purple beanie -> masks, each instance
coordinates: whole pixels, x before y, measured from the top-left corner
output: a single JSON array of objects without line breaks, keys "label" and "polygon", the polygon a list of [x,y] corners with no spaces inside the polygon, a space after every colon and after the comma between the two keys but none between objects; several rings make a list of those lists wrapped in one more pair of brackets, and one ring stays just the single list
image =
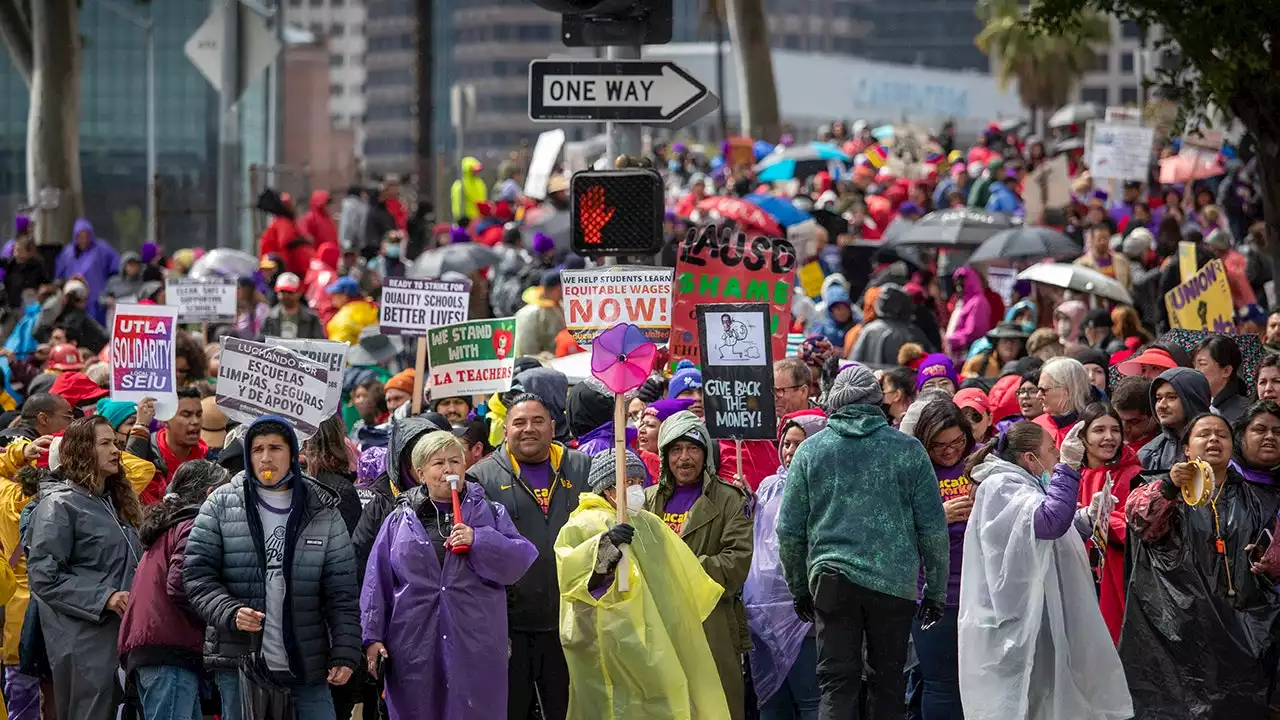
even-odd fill
[{"label": "purple beanie", "polygon": [[141,247],[140,256],[142,263],[149,264],[155,259],[159,251],[157,244],[153,242],[144,242]]},{"label": "purple beanie", "polygon": [[17,235],[23,235],[31,228],[32,222],[29,217],[22,215],[17,215],[15,218],[15,227]]},{"label": "purple beanie", "polygon": [[645,408],[644,415],[653,415],[661,422],[677,412],[689,409],[696,401],[692,398],[669,398],[656,401]]},{"label": "purple beanie", "polygon": [[461,243],[470,242],[471,239],[466,229],[458,226],[453,226],[450,231],[450,243]]},{"label": "purple beanie", "polygon": [[921,389],[925,383],[934,378],[944,377],[950,380],[957,389],[960,383],[953,361],[947,355],[939,353],[927,355],[917,369],[917,392]]},{"label": "purple beanie", "polygon": [[540,254],[551,252],[555,249],[555,241],[549,236],[541,232],[536,232],[532,241],[532,248],[535,253]]},{"label": "purple beanie", "polygon": [[361,453],[357,462],[357,481],[362,485],[373,481],[387,469],[388,449],[382,446],[368,447]]}]

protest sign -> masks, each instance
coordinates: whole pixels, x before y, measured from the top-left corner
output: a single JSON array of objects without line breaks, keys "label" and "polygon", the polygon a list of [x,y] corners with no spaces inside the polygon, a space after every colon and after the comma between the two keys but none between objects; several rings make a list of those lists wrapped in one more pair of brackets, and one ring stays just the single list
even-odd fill
[{"label": "protest sign", "polygon": [[791,318],[792,285],[797,262],[796,251],[789,241],[779,238],[757,237],[749,239],[742,232],[722,231],[713,225],[691,230],[681,243],[677,258],[674,290],[674,305],[669,347],[672,362],[687,358],[699,364],[700,356],[695,308],[698,304],[721,302],[767,302],[770,306],[770,332],[772,339],[772,357],[783,357]]},{"label": "protest sign", "polygon": [[231,337],[223,337],[216,386],[216,403],[230,419],[242,423],[250,423],[264,415],[273,414],[283,417],[292,424],[300,440],[305,440],[316,433],[321,422],[333,414],[334,409],[326,409],[329,371],[319,364],[288,349]]},{"label": "protest sign", "polygon": [[1027,176],[1024,186],[1025,217],[1029,223],[1039,224],[1047,221],[1049,211],[1060,210],[1072,204],[1069,167],[1066,155],[1059,155],[1050,160],[1042,163]]},{"label": "protest sign", "polygon": [[1233,334],[1235,330],[1233,319],[1233,306],[1224,266],[1221,260],[1213,260],[1196,272],[1191,279],[1166,293],[1165,302],[1172,327],[1193,330],[1205,330],[1216,333]]},{"label": "protest sign", "polygon": [[640,328],[648,339],[657,343],[666,342],[671,327],[671,289],[674,271],[670,269],[634,266],[612,266],[583,270],[563,270],[561,274],[564,317],[569,332],[579,345],[586,347],[600,334],[617,324],[630,323]]},{"label": "protest sign", "polygon": [[468,315],[470,288],[470,281],[449,281],[425,279],[388,277],[384,279],[379,305],[379,324],[383,333],[391,335],[425,335],[428,330],[465,321]]},{"label": "protest sign", "polygon": [[1185,241],[1178,241],[1178,256],[1179,264],[1180,282],[1186,282],[1192,278],[1196,273],[1198,264],[1197,260],[1196,243]]},{"label": "protest sign", "polygon": [[768,329],[770,312],[768,303],[717,303],[697,305],[696,310],[702,367],[705,420],[711,438],[776,440],[776,421],[773,390],[772,352]]},{"label": "protest sign", "polygon": [[515,359],[513,352],[515,323],[514,318],[507,318],[471,321],[431,330],[428,334],[428,350],[431,375],[431,394],[434,399],[505,392],[510,389]]},{"label": "protest sign", "polygon": [[327,413],[338,412],[341,401],[343,379],[346,366],[346,360],[350,347],[347,343],[334,341],[291,339],[269,337],[265,339],[266,344],[284,347],[317,363],[328,371],[327,390],[324,406]]},{"label": "protest sign", "polygon": [[816,260],[812,260],[798,269],[797,274],[802,288],[808,297],[816,299],[820,297],[822,285],[826,279],[826,275],[820,263]]},{"label": "protest sign", "polygon": [[1154,130],[1148,127],[1118,123],[1103,123],[1094,125],[1090,146],[1090,172],[1094,179],[1100,179],[1144,181],[1148,178],[1151,161],[1151,151],[1154,140]]},{"label": "protest sign", "polygon": [[178,318],[182,323],[197,322],[217,322],[234,320],[237,308],[237,283],[220,280],[179,279],[166,281],[166,305],[178,307]]},{"label": "protest sign", "polygon": [[156,400],[158,418],[165,419],[171,417],[177,406],[175,362],[175,344],[178,320],[178,308],[169,306],[117,304],[111,325],[110,358],[111,374],[110,395],[112,399],[135,403],[149,397]]}]

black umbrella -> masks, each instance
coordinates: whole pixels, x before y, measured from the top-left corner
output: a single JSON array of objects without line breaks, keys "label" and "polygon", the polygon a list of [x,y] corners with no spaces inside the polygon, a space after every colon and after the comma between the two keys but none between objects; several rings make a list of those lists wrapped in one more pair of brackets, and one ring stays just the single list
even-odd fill
[{"label": "black umbrella", "polygon": [[567,211],[559,211],[541,218],[533,225],[527,225],[522,228],[522,234],[527,248],[532,249],[533,236],[537,233],[542,233],[554,240],[556,249],[561,253],[568,252],[571,248],[570,232],[571,228],[571,212]]},{"label": "black umbrella", "polygon": [[827,232],[829,242],[834,244],[837,240],[838,236],[849,232],[848,222],[842,215],[831,210],[821,208],[810,210],[811,214],[815,222]]},{"label": "black umbrella", "polygon": [[1073,257],[1083,253],[1082,247],[1065,234],[1051,228],[1035,226],[1018,226],[995,234],[982,243],[968,260],[973,263],[1003,260]]},{"label": "black umbrella", "polygon": [[268,668],[265,659],[261,653],[261,633],[253,633],[250,653],[241,657],[237,679],[240,695],[241,717],[265,720],[291,720],[297,717],[297,707],[292,691],[286,686],[279,682]]},{"label": "black umbrella", "polygon": [[971,247],[980,245],[989,238],[1001,231],[1014,227],[1015,222],[1009,215],[968,208],[938,210],[925,216],[895,241],[895,245],[917,245],[951,247]]}]

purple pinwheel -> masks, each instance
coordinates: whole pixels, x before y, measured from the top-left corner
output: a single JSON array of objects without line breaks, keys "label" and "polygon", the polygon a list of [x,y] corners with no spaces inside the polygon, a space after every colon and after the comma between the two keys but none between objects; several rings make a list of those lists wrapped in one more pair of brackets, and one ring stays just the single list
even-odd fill
[{"label": "purple pinwheel", "polygon": [[619,324],[604,332],[593,341],[591,347],[591,374],[618,396],[641,386],[650,374],[657,351],[656,345],[645,338],[644,331],[632,324]]}]

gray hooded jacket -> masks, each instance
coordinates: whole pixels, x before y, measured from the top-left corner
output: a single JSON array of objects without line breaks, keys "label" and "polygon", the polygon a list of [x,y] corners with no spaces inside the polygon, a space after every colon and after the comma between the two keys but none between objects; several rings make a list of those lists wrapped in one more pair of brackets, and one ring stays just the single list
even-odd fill
[{"label": "gray hooded jacket", "polygon": [[[1150,402],[1153,409],[1156,403],[1156,390],[1164,384],[1170,385],[1178,394],[1182,401],[1184,412],[1184,422],[1188,422],[1197,415],[1210,411],[1210,391],[1208,383],[1202,373],[1189,368],[1178,367],[1166,370],[1153,381],[1150,388]],[[1144,472],[1166,472],[1175,464],[1183,459],[1180,437],[1181,428],[1172,428],[1161,425],[1159,434],[1138,451],[1138,457]]]}]

